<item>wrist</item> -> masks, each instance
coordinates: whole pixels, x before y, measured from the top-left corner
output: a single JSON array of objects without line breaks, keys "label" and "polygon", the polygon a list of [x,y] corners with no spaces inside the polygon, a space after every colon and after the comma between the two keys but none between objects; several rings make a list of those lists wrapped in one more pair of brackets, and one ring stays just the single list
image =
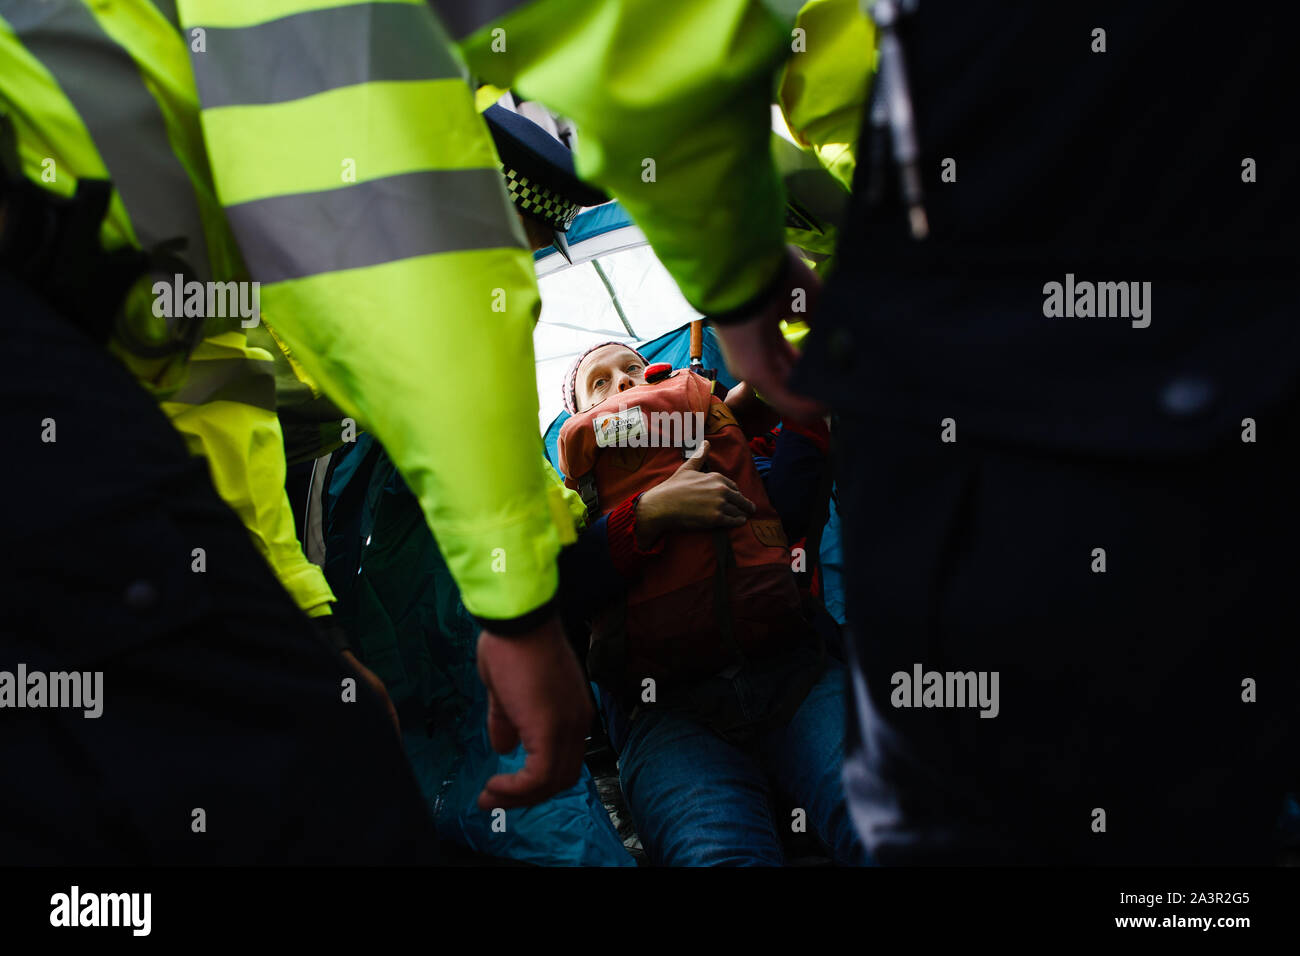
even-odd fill
[{"label": "wrist", "polygon": [[337,618],[331,614],[310,618],[317,636],[335,650],[341,652],[350,650],[350,644],[346,631]]},{"label": "wrist", "polygon": [[651,489],[638,496],[633,508],[634,520],[634,536],[638,548],[644,551],[648,550],[656,543],[663,532],[663,516],[659,506],[659,496],[655,494],[658,489]]},{"label": "wrist", "polygon": [[473,615],[475,621],[481,630],[487,631],[499,637],[529,637],[548,626],[552,620],[556,618],[557,610],[557,599],[553,596],[547,602],[531,611],[512,619],[492,619]]},{"label": "wrist", "polygon": [[767,305],[779,294],[790,277],[794,267],[794,256],[787,250],[765,285],[745,303],[727,310],[707,313],[706,318],[709,323],[719,328],[740,324],[761,314]]}]

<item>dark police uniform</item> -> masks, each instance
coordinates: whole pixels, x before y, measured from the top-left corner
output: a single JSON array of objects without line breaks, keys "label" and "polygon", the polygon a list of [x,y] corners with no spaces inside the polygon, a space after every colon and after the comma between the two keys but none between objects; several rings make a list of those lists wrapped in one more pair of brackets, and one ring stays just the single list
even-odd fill
[{"label": "dark police uniform", "polygon": [[[857,718],[850,734],[845,785],[869,849],[882,862],[1266,862],[1283,791],[1300,777],[1297,576],[1296,446],[1300,443],[1300,308],[1297,222],[1300,152],[1287,100],[1298,89],[1292,18],[1277,6],[1107,2],[1071,5],[1025,2],[922,5],[898,27],[908,67],[929,237],[913,239],[889,142],[865,123],[850,219],[795,385],[832,403],[840,414],[838,459]],[[997,717],[970,707],[904,707],[896,676],[923,671],[999,673]],[[1111,286],[1105,318],[1082,300],[1083,283],[1128,283],[1129,303]],[[1070,306],[1052,300],[1052,282],[1076,290]]]},{"label": "dark police uniform", "polygon": [[[0,555],[0,671],[102,672],[102,714],[88,719],[81,708],[0,709],[0,756],[4,769],[4,812],[0,814],[0,864],[297,864],[430,862],[438,859],[431,824],[385,711],[361,681],[348,703],[342,682],[357,675],[319,637],[254,549],[246,529],[213,489],[205,460],[190,456],[180,436],[117,360],[11,275],[0,269],[0,344],[11,365],[0,381],[0,423],[7,437],[0,489],[5,530]],[[53,419],[55,441],[41,442],[42,420]],[[196,542],[205,550],[201,566],[190,555]]]}]

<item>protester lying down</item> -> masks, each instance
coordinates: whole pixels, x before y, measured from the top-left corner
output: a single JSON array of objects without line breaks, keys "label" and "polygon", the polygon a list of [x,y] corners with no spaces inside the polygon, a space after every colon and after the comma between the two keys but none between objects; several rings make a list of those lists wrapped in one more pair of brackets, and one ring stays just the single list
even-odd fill
[{"label": "protester lying down", "polygon": [[659,865],[782,865],[782,831],[807,829],[822,839],[836,863],[867,863],[849,818],[840,780],[845,720],[844,668],[828,654],[796,585],[789,539],[807,534],[805,504],[823,487],[827,430],[784,423],[766,479],[769,486],[802,483],[801,489],[783,488],[786,515],[775,509],[752,456],[749,436],[709,379],[690,370],[650,365],[634,348],[608,342],[581,355],[561,384],[570,418],[559,433],[559,465],[568,485],[582,493],[590,519],[579,543],[561,558],[567,604],[590,624],[588,670],[597,683],[611,741],[620,753],[620,775],[626,801],[650,860]]}]

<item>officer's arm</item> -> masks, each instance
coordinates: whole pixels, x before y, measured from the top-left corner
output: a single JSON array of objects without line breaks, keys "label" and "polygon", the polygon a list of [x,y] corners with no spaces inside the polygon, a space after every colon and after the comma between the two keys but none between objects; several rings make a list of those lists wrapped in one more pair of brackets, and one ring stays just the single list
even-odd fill
[{"label": "officer's arm", "polygon": [[852,187],[860,129],[874,64],[874,26],[858,0],[809,0],[797,16],[796,29],[803,31],[798,40],[803,50],[789,58],[779,84],[778,101],[791,134],[804,146],[813,149],[823,166],[849,191]]},{"label": "officer's arm", "polygon": [[687,4],[648,0],[596,3],[585,0],[532,0],[498,21],[482,24],[471,11],[502,6],[439,0],[435,5],[456,33],[467,33],[461,45],[471,69],[484,80],[538,100],[574,120],[578,128],[577,165],[581,174],[619,198],[694,307],[709,314],[738,309],[761,297],[777,278],[783,260],[783,199],[779,179],[769,157],[773,74],[791,48],[791,35],[758,0],[701,0]]},{"label": "officer's arm", "polygon": [[308,561],[301,548],[285,486],[286,468],[281,428],[275,407],[275,392],[270,355],[247,345],[243,332],[233,331],[203,340],[192,355],[187,380],[161,403],[161,408],[184,438],[191,453],[205,457],[215,489],[250,531],[254,544],[300,608],[313,617],[328,614],[334,597],[319,567]]},{"label": "officer's arm", "polygon": [[532,331],[539,305],[532,260],[504,189],[490,139],[461,73],[424,2],[320,6],[319,0],[178,0],[178,11],[187,33],[202,27],[202,51],[191,45],[203,131],[217,191],[253,278],[260,281],[263,311],[313,380],[349,415],[379,438],[418,498],[469,611],[500,629],[551,602],[556,588],[555,560],[563,536],[573,537],[573,523],[561,494],[549,486],[540,467]]}]

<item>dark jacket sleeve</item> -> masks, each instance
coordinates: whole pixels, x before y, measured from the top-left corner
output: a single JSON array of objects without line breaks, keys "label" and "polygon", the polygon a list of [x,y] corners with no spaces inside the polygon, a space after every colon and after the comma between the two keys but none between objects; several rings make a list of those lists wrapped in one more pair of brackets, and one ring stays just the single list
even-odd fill
[{"label": "dark jacket sleeve", "polygon": [[662,540],[646,551],[637,546],[635,535],[635,510],[638,494],[589,525],[580,535],[578,541],[563,550],[560,556],[561,586],[567,613],[586,616],[602,607],[611,597],[621,595],[640,572],[646,561],[662,551]]},{"label": "dark jacket sleeve", "polygon": [[824,423],[818,422],[811,426],[784,423],[777,432],[774,443],[769,439],[764,445],[758,445],[768,435],[755,440],[756,450],[772,449],[770,457],[756,457],[755,462],[764,481],[769,500],[780,518],[788,539],[794,543],[808,535],[812,521],[823,509],[819,504],[828,465],[829,432]]}]

